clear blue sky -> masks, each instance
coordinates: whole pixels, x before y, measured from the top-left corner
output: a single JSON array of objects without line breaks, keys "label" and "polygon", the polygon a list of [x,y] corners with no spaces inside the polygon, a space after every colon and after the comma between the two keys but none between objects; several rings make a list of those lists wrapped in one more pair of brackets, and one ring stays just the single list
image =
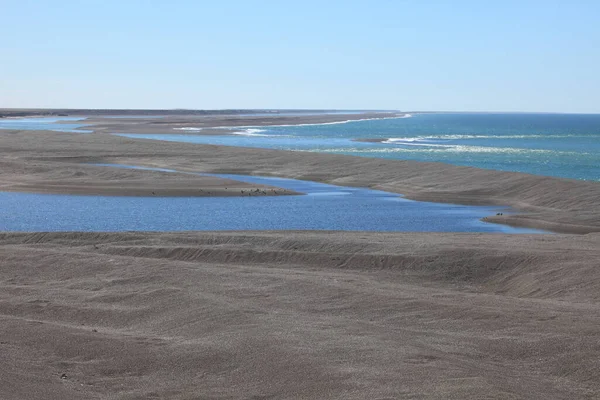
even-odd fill
[{"label": "clear blue sky", "polygon": [[154,1],[113,0],[91,1],[0,0],[0,107],[145,108],[303,108],[506,111],[600,112],[600,0],[549,0],[491,1],[483,0],[349,0],[259,1],[240,0]]}]

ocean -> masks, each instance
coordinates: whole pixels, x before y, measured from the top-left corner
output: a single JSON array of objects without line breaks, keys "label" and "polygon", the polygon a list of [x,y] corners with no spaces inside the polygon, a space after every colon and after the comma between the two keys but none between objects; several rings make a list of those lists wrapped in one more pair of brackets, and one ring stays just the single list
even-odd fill
[{"label": "ocean", "polygon": [[[428,114],[415,114],[408,118],[357,121],[297,126],[245,127],[233,135],[208,136],[184,134],[125,134],[122,136],[173,141],[331,153],[392,159],[442,162],[457,165],[558,177],[600,181],[600,114],[539,114],[517,113],[432,113]],[[383,142],[360,142],[361,139],[378,140]],[[223,127],[224,132],[230,132],[232,128]]]},{"label": "ocean", "polygon": [[[238,128],[223,127],[223,132],[234,135],[192,135],[201,128],[189,127],[163,134],[121,134],[128,137],[184,142],[303,151],[310,151],[392,159],[441,162],[449,164],[584,180],[600,181],[600,114],[463,113],[417,113],[408,118],[369,120],[295,126],[246,127]],[[62,117],[44,118],[0,119],[0,129],[38,130],[42,129],[86,133],[84,118]],[[378,142],[360,142],[361,139],[382,141]]]}]

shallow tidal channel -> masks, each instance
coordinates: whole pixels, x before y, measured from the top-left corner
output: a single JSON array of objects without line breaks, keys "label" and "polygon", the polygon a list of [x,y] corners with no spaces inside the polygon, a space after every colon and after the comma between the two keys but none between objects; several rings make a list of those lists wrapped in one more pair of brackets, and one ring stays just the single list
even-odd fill
[{"label": "shallow tidal channel", "polygon": [[[124,197],[0,192],[0,231],[134,231],[249,230],[331,230],[366,231],[467,232],[526,233],[543,233],[543,231],[513,227],[481,221],[483,217],[510,210],[500,208],[411,201],[397,194],[362,188],[346,187],[292,179],[224,174],[199,174],[227,178],[245,182],[273,186],[298,192],[304,195],[236,197]],[[103,164],[108,168],[144,168],[123,165]],[[154,169],[166,172],[178,172],[164,169]]]}]

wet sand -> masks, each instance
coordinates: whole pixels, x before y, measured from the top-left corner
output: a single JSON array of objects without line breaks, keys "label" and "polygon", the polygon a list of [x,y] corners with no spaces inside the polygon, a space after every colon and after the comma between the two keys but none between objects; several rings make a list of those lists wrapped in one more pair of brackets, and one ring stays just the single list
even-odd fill
[{"label": "wet sand", "polygon": [[381,143],[386,141],[390,139],[388,138],[358,138],[352,140],[358,142],[373,143]]},{"label": "wet sand", "polygon": [[252,184],[234,180],[215,177],[155,171],[136,171],[82,164],[66,166],[61,163],[40,163],[29,165],[12,161],[0,161],[0,190],[7,192],[19,192],[80,195],[166,197],[234,197],[291,195],[300,193],[289,190],[266,185]]}]

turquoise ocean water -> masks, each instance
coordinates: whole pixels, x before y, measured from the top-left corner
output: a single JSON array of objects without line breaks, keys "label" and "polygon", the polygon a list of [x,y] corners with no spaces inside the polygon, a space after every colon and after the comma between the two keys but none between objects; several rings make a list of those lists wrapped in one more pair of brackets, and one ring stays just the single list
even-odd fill
[{"label": "turquoise ocean water", "polygon": [[[307,151],[311,151],[393,159],[443,162],[458,165],[586,180],[600,180],[600,114],[482,114],[448,113],[444,114],[416,114],[409,118],[358,121],[343,123],[297,126],[245,127],[234,135],[206,136],[189,134],[149,135],[128,134],[122,136],[186,142]],[[358,139],[385,139],[383,143],[368,143],[356,141]],[[224,132],[231,131],[224,126]]]}]

